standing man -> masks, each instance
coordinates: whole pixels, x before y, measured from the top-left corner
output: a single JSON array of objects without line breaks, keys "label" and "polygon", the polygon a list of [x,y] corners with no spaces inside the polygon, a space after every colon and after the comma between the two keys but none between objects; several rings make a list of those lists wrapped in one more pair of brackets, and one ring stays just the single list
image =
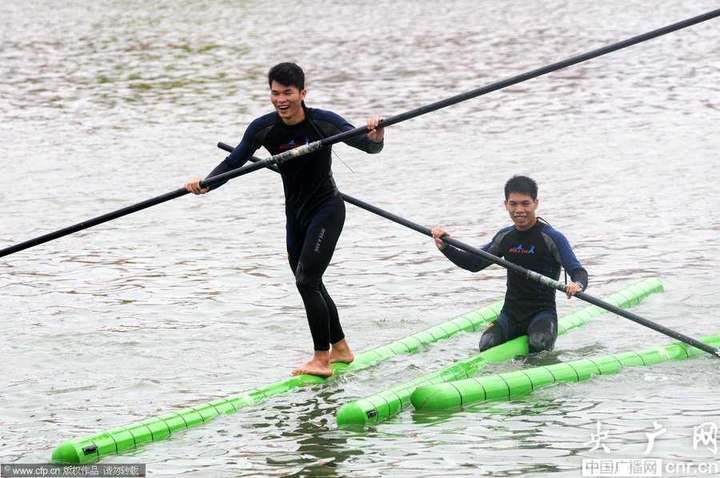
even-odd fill
[{"label": "standing man", "polygon": [[[537,197],[538,188],[534,180],[525,176],[513,176],[505,185],[505,205],[513,224],[500,230],[483,250],[546,276],[559,279],[561,265],[569,273],[572,280],[566,287],[567,298],[587,288],[588,274],[576,257],[564,235],[536,216],[536,211],[539,203]],[[507,277],[507,290],[503,307],[499,317],[481,336],[479,347],[481,351],[523,335],[528,335],[530,353],[552,349],[558,334],[555,290],[525,278],[522,274],[508,270]],[[476,273],[492,264],[480,256],[450,246],[442,239],[449,234],[441,227],[434,227],[432,233],[435,243],[447,258],[460,267]]]},{"label": "standing man", "polygon": [[[355,358],[344,336],[336,306],[322,282],[322,276],[330,262],[343,227],[345,218],[345,205],[332,177],[331,166],[331,147],[322,149],[279,164],[285,195],[286,225],[286,239],[289,262],[304,304],[314,345],[314,355],[308,362],[293,371],[293,375],[308,374],[326,377],[333,375],[329,363],[338,362],[351,363]],[[281,63],[271,68],[268,74],[271,102],[276,111],[260,117],[250,123],[239,145],[208,176],[214,176],[242,166],[261,145],[274,155],[353,128],[347,121],[333,112],[305,107],[304,100],[306,95],[304,71],[295,63]],[[371,154],[378,153],[383,149],[384,130],[378,127],[381,118],[374,117],[367,120],[369,133],[361,137],[349,138],[346,143]],[[199,179],[186,183],[186,189],[196,194],[206,193],[209,189],[201,189]]]}]

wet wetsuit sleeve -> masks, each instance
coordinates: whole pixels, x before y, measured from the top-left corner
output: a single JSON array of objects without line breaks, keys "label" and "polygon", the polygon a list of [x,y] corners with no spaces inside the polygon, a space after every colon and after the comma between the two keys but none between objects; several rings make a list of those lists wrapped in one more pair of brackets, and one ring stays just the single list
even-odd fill
[{"label": "wet wetsuit sleeve", "polygon": [[[332,136],[339,133],[353,129],[355,127],[343,118],[335,113],[323,110],[313,109],[314,119],[326,137]],[[383,149],[384,141],[377,143],[372,141],[368,138],[367,133],[350,138],[344,142],[353,147],[371,154],[379,153]]]},{"label": "wet wetsuit sleeve", "polygon": [[[258,133],[261,128],[257,120],[251,123],[246,130],[241,141],[229,155],[209,173],[206,178],[218,175],[242,167],[249,159],[252,155],[261,146],[257,138]],[[227,182],[227,180],[211,188],[216,189]]]},{"label": "wet wetsuit sleeve", "polygon": [[[452,262],[456,265],[471,272],[477,272],[491,265],[493,263],[478,255],[459,249],[448,244],[441,252]],[[482,247],[482,250],[496,256],[500,256],[499,242],[500,238],[498,233],[491,242]]]},{"label": "wet wetsuit sleeve", "polygon": [[557,248],[560,258],[561,264],[570,276],[572,281],[579,283],[583,286],[583,290],[586,290],[588,286],[588,274],[586,269],[581,264],[575,255],[569,243],[569,242],[563,234],[555,230],[556,231],[552,231],[551,236]]}]

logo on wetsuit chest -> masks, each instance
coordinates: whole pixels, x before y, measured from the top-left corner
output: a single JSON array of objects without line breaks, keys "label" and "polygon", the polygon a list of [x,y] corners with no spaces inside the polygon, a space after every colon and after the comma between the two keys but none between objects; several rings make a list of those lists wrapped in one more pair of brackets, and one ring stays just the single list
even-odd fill
[{"label": "logo on wetsuit chest", "polygon": [[521,243],[509,248],[508,252],[515,254],[530,255],[534,255],[536,250],[535,244],[527,247]]},{"label": "logo on wetsuit chest", "polygon": [[305,143],[297,142],[295,140],[291,140],[287,143],[281,144],[277,146],[278,153],[281,153],[295,148],[301,145],[302,144],[306,145],[310,143],[310,142],[309,138],[305,138]]}]

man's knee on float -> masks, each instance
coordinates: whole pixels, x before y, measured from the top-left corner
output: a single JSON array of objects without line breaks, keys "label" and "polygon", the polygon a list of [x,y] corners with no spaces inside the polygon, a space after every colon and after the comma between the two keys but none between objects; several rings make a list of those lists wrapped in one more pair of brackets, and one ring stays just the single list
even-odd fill
[{"label": "man's knee on float", "polygon": [[498,345],[504,342],[504,335],[501,327],[496,324],[492,324],[488,329],[486,329],[483,333],[480,339],[479,344],[479,351],[481,352]]},{"label": "man's knee on float", "polygon": [[528,344],[530,353],[534,353],[544,351],[549,351],[553,349],[557,336],[554,326],[539,328],[528,330]]}]

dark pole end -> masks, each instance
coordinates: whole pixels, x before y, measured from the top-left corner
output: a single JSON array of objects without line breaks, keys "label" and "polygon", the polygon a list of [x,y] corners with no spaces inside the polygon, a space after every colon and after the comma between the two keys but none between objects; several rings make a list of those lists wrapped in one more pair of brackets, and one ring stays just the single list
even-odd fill
[{"label": "dark pole end", "polygon": [[217,145],[218,148],[224,150],[228,152],[232,152],[234,149],[233,147],[223,142],[218,142]]}]

